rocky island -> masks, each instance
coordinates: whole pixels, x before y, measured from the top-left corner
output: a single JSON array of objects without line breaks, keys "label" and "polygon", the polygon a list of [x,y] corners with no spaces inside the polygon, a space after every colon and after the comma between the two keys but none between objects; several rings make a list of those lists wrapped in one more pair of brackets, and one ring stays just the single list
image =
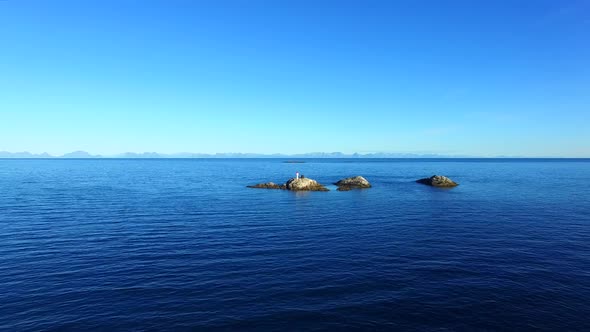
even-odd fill
[{"label": "rocky island", "polygon": [[289,180],[285,185],[287,190],[298,191],[330,191],[315,180],[307,178],[293,178]]},{"label": "rocky island", "polygon": [[448,188],[457,186],[458,184],[447,177],[439,175],[433,175],[432,177],[420,179],[415,182],[431,186],[438,187]]},{"label": "rocky island", "polygon": [[358,189],[371,188],[371,185],[364,177],[360,176],[356,176],[354,177],[346,178],[334,183],[338,187],[337,191],[348,191],[354,189]]},{"label": "rocky island", "polygon": [[246,186],[249,188],[272,189],[278,189],[294,191],[330,191],[328,189],[313,179],[301,177],[302,178],[292,178],[288,180],[285,184],[281,185],[276,184],[272,182],[264,183],[254,185]]}]

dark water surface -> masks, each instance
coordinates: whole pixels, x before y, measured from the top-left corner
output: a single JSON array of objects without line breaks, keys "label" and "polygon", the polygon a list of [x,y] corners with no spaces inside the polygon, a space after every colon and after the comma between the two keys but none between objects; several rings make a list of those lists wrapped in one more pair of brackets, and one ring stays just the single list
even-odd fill
[{"label": "dark water surface", "polygon": [[[257,330],[423,330],[427,331],[526,330],[590,330],[590,160],[311,160],[304,164],[290,164],[277,160],[159,160],[0,160],[0,330],[135,330]],[[375,187],[365,191],[300,193],[244,188],[248,184],[270,181],[284,182],[297,171],[328,185],[345,176],[364,175]],[[462,185],[449,190],[431,188],[412,181],[434,174],[445,174]]]}]

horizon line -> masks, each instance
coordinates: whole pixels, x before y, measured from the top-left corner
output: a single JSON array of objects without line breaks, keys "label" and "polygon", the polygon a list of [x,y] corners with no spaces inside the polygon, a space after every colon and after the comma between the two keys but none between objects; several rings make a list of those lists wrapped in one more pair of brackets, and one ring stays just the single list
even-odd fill
[{"label": "horizon line", "polygon": [[407,159],[415,158],[420,159],[537,159],[589,159],[590,157],[550,156],[535,156],[503,155],[487,156],[431,153],[377,152],[366,153],[320,152],[297,153],[293,154],[279,153],[224,152],[210,153],[181,152],[177,153],[141,152],[127,152],[112,154],[92,154],[85,151],[79,150],[59,155],[54,155],[46,152],[38,153],[32,153],[28,151],[16,152],[0,151],[0,159],[249,159],[280,159],[289,158],[312,159]]}]

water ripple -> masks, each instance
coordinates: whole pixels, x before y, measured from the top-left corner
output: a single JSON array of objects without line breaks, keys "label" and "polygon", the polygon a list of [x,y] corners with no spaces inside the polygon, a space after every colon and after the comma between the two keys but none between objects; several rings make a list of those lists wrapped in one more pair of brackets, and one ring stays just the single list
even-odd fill
[{"label": "water ripple", "polygon": [[[0,317],[0,330],[172,330],[256,330],[442,330],[589,330],[590,294],[590,189],[576,184],[590,179],[590,162],[546,161],[349,161],[313,160],[297,166],[300,171],[327,184],[349,175],[364,174],[375,187],[364,191],[295,194],[288,191],[247,190],[245,184],[288,178],[293,165],[269,160],[1,160],[0,164]],[[416,185],[414,179],[441,172],[462,183],[451,191]]]}]

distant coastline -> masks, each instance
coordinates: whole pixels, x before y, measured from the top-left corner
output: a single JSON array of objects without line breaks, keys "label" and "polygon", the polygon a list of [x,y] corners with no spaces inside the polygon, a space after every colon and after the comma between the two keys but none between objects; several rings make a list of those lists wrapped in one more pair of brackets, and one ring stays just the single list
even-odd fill
[{"label": "distant coastline", "polygon": [[526,159],[587,159],[590,157],[567,157],[545,156],[487,156],[465,155],[426,154],[410,153],[365,153],[367,154],[356,153],[348,154],[340,152],[317,152],[298,154],[278,154],[238,153],[218,153],[214,154],[196,153],[176,153],[168,154],[153,152],[145,152],[141,153],[129,152],[111,155],[102,155],[94,154],[84,151],[76,151],[60,155],[52,155],[48,153],[14,152],[0,151],[0,159],[217,159],[246,159],[250,158],[281,159],[287,159],[287,162],[305,162],[301,159],[415,159]]}]

